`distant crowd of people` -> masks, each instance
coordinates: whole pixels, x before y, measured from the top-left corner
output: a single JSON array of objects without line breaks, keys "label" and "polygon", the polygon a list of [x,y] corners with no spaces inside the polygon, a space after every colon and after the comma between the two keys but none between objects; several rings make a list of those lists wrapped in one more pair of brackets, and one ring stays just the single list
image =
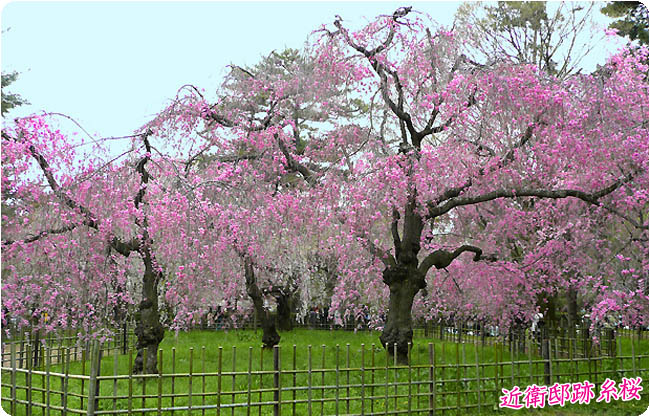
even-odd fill
[{"label": "distant crowd of people", "polygon": [[328,318],[329,312],[329,307],[320,308],[317,306],[313,306],[310,310],[307,316],[307,323],[310,328],[329,328],[332,324]]}]

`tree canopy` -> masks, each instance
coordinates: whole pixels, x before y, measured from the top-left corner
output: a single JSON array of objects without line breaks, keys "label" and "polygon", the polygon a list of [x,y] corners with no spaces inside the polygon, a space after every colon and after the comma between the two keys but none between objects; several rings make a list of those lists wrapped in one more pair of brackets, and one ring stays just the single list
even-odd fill
[{"label": "tree canopy", "polygon": [[619,36],[628,37],[631,41],[638,40],[641,45],[648,45],[648,9],[642,2],[628,1],[611,1],[605,6],[601,8],[601,12],[610,17],[617,19],[608,26],[617,30]]}]

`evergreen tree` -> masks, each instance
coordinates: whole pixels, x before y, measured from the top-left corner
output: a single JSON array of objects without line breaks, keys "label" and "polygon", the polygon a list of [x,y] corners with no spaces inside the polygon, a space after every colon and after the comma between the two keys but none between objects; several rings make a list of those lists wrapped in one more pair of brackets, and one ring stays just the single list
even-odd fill
[{"label": "evergreen tree", "polygon": [[648,45],[649,36],[648,33],[648,9],[643,3],[634,1],[612,1],[601,9],[602,14],[618,19],[610,24],[608,28],[617,29],[620,36],[627,37],[632,41],[637,40],[644,45]]},{"label": "evergreen tree", "polygon": [[19,73],[15,71],[8,73],[3,73],[1,76],[1,113],[4,117],[6,113],[13,108],[26,104],[29,104],[29,102],[22,98],[19,94],[11,93],[6,90],[8,86],[15,82],[18,77]]}]

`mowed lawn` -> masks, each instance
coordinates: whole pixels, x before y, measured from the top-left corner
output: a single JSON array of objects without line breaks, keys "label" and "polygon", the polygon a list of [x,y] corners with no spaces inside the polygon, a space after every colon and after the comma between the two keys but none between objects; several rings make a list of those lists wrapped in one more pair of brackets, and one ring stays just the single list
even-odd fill
[{"label": "mowed lawn", "polygon": [[[273,403],[279,385],[281,405],[278,411],[286,415],[378,414],[399,412],[404,415],[431,414],[432,406],[436,414],[457,415],[487,414],[586,415],[639,415],[648,408],[648,341],[619,338],[620,354],[617,358],[606,357],[593,361],[561,359],[552,363],[554,382],[598,381],[594,392],[598,396],[600,383],[607,377],[619,383],[623,377],[643,377],[641,400],[619,401],[597,403],[595,398],[587,405],[571,404],[533,409],[508,410],[497,407],[501,389],[518,385],[523,392],[530,383],[544,384],[544,365],[536,353],[510,355],[507,346],[485,346],[427,339],[416,333],[409,366],[394,366],[395,362],[379,344],[379,333],[298,329],[283,334],[279,349],[279,369],[283,370],[280,379],[274,374],[274,351],[260,348],[261,332],[244,330],[167,333],[159,354],[161,371],[165,376],[129,377],[129,363],[135,358],[135,352],[125,355],[114,352],[102,358],[101,376],[128,375],[119,379],[101,379],[98,410],[129,410],[136,415],[144,414],[138,409],[150,409],[146,414],[183,415],[272,415],[275,411]],[[43,389],[49,384],[47,375],[33,374],[31,392],[23,388],[17,389],[16,398],[24,400],[31,395],[32,401],[45,406],[31,406],[30,413],[37,415],[47,414],[58,415],[64,410],[57,410],[65,400],[68,414],[87,410],[87,399],[74,394],[88,393],[88,380],[68,378],[68,396],[52,391],[48,396]],[[2,376],[2,407],[11,413],[11,372],[3,371]],[[53,364],[50,369],[49,390],[60,391],[65,379],[57,374],[64,374],[64,364]],[[69,374],[90,374],[90,362],[75,361],[69,364]],[[646,355],[638,361],[620,358],[631,355],[633,342],[636,355]],[[28,411],[25,404],[16,404],[15,413],[22,416]],[[18,372],[15,384],[25,387],[26,375]],[[194,409],[171,411],[175,407],[190,407]],[[430,362],[432,357],[436,364],[433,376]]]}]

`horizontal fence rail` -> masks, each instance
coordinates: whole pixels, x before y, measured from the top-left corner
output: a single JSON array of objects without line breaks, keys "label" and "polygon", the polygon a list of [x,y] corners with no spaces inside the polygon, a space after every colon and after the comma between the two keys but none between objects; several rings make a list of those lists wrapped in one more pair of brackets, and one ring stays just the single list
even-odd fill
[{"label": "horizontal fence rail", "polygon": [[648,376],[648,343],[629,338],[615,337],[613,355],[605,356],[590,348],[585,356],[575,354],[582,348],[578,339],[568,339],[562,349],[563,340],[543,339],[541,352],[535,340],[526,338],[522,352],[513,343],[482,346],[478,343],[458,343],[452,342],[418,343],[411,348],[408,363],[401,363],[380,345],[278,346],[270,350],[259,347],[239,348],[214,347],[183,350],[171,349],[158,351],[158,374],[135,374],[131,372],[136,352],[129,348],[126,354],[108,344],[93,343],[82,355],[75,355],[73,346],[55,349],[43,345],[40,365],[35,365],[32,344],[26,342],[22,366],[19,366],[19,341],[8,345],[9,362],[2,366],[2,406],[13,415],[188,415],[334,415],[347,414],[370,415],[419,415],[488,413],[498,405],[501,389],[534,384],[542,385],[589,380],[597,386],[608,378],[619,381],[622,377],[642,377],[645,384]]}]

